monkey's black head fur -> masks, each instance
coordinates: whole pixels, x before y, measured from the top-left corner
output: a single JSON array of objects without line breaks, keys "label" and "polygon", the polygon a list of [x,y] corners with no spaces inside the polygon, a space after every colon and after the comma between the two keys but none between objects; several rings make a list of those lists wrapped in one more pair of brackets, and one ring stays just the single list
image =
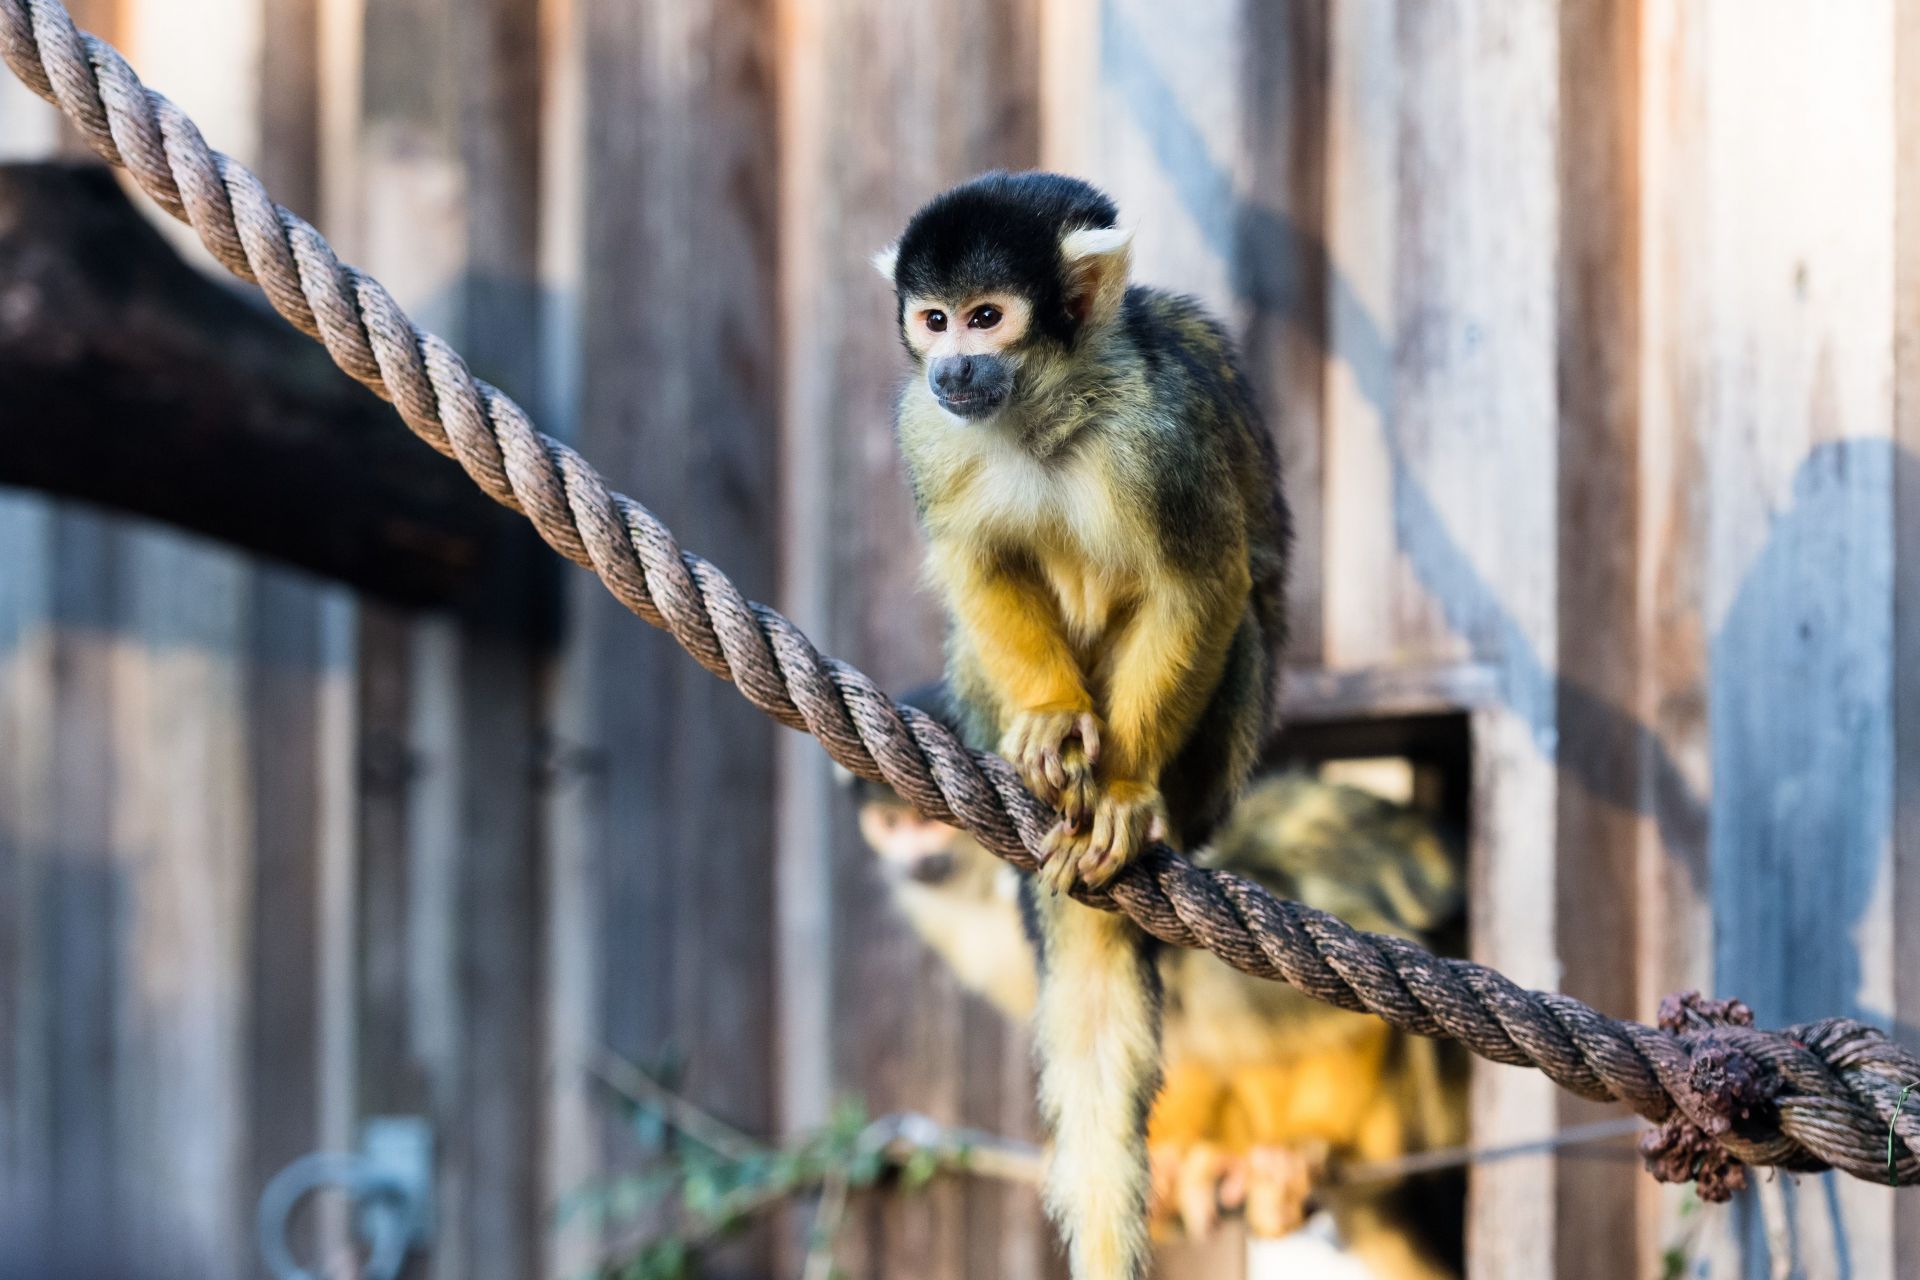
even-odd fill
[{"label": "monkey's black head fur", "polygon": [[933,199],[912,217],[898,244],[894,272],[898,300],[917,295],[952,296],[1010,287],[1030,300],[1034,308],[1035,330],[1070,346],[1079,326],[1067,304],[1059,248],[1062,237],[1075,229],[1115,227],[1119,211],[1109,197],[1083,180],[1046,172],[990,172],[960,185]]}]

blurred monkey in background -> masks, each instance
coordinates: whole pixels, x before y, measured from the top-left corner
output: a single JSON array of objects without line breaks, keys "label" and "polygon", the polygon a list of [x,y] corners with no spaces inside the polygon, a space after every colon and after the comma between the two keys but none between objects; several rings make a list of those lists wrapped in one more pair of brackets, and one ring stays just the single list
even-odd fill
[{"label": "blurred monkey in background", "polygon": [[[1338,1169],[1456,1144],[1465,1140],[1465,1080],[1462,1060],[1431,1041],[1398,1033],[1380,1020],[1327,1007],[1280,983],[1247,977],[1205,952],[1163,947],[1156,958],[1164,993],[1165,1078],[1148,1123],[1157,1231],[1164,1236],[1176,1221],[1192,1236],[1211,1230],[1221,1208],[1240,1209],[1256,1236],[1284,1236],[1317,1207],[1330,1210],[1347,1250],[1385,1280],[1450,1276],[1419,1219],[1431,1209],[1411,1187],[1389,1183],[1341,1188]],[[1303,772],[1262,778],[1236,806],[1199,861],[1240,874],[1365,929],[1426,941],[1453,923],[1461,901],[1455,858],[1425,817],[1358,788],[1328,783]],[[1022,915],[1021,875],[957,828],[923,819],[887,788],[855,781],[861,834],[879,861],[896,906],[963,985],[1021,1021],[1031,1015],[1036,998],[1035,954]],[[939,685],[910,692],[905,700],[942,720],[951,715]]]}]

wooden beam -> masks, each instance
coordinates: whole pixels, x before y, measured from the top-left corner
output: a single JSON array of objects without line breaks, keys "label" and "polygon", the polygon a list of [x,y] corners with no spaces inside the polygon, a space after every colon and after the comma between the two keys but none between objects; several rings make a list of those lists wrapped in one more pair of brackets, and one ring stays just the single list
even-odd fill
[{"label": "wooden beam", "polygon": [[[544,574],[543,558],[522,553],[534,539],[522,520],[479,494],[456,466],[401,429],[389,407],[334,368],[322,350],[237,292],[215,284],[186,265],[131,205],[107,171],[94,165],[0,165],[0,406],[0,481],[161,520],[407,605],[454,607],[523,624],[534,621],[532,580]],[[504,576],[498,565],[524,566]]]},{"label": "wooden beam", "polygon": [[1354,719],[1432,715],[1471,712],[1494,704],[1500,698],[1499,671],[1490,665],[1470,662],[1429,666],[1385,666],[1346,670],[1289,666],[1284,670],[1278,712],[1280,725]]}]

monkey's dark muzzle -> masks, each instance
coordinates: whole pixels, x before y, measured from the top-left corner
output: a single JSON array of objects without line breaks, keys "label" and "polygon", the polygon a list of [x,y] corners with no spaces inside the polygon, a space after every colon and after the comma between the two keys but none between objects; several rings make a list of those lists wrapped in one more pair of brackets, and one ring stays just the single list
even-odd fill
[{"label": "monkey's dark muzzle", "polygon": [[929,387],[936,399],[946,411],[964,419],[974,420],[990,415],[1004,404],[1013,389],[1014,369],[1006,359],[992,355],[966,355],[944,357],[934,360],[928,370]]},{"label": "monkey's dark muzzle", "polygon": [[914,881],[924,884],[939,884],[950,878],[957,868],[957,860],[951,852],[938,852],[916,858],[907,868],[907,874]]}]

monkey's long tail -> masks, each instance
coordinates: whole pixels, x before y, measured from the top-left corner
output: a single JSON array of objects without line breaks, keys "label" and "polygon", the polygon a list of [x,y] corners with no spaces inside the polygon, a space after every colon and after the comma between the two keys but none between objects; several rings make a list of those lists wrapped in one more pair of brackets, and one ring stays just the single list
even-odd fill
[{"label": "monkey's long tail", "polygon": [[1126,919],[1039,890],[1032,905],[1040,942],[1042,973],[1034,1023],[1040,1067],[1040,1102],[1054,1139],[1045,1190],[1048,1211],[1066,1243],[1073,1280],[1139,1280],[1146,1272],[1148,1244],[1146,1217],[1150,1184],[1145,1135],[1148,1114],[1159,1086],[1160,985],[1147,937]]}]

